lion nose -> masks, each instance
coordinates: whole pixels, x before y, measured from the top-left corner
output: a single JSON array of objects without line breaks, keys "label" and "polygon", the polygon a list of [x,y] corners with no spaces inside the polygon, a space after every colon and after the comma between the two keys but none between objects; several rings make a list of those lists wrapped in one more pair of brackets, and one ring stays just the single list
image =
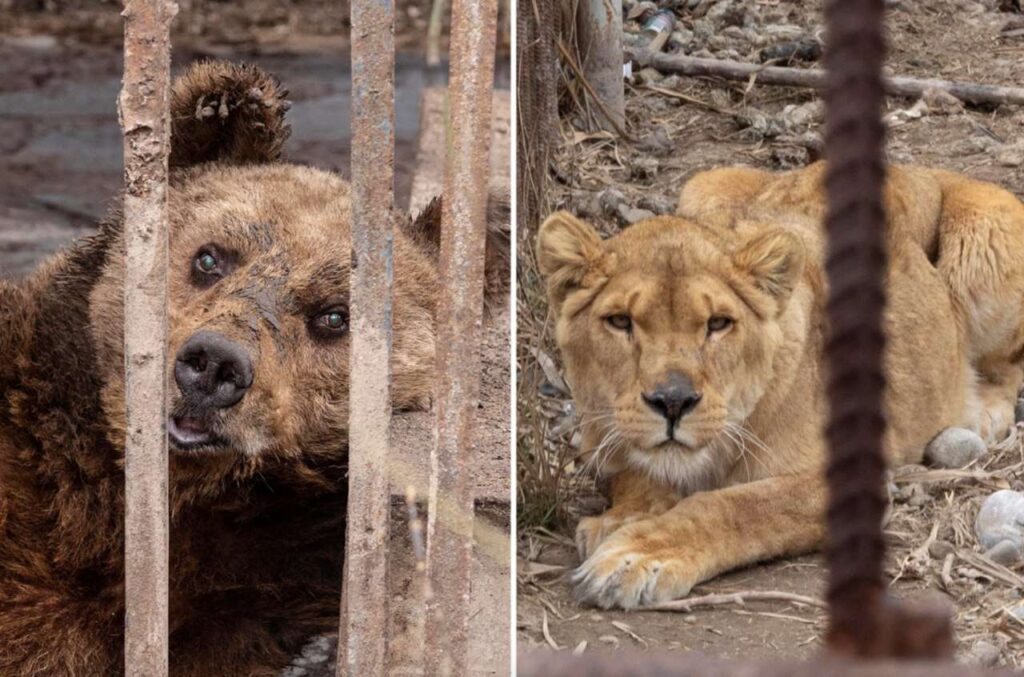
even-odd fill
[{"label": "lion nose", "polygon": [[664,383],[658,385],[651,393],[643,393],[642,397],[649,407],[666,418],[671,430],[681,418],[689,413],[698,405],[702,398],[702,394],[696,391],[692,382],[689,378],[679,373],[671,373]]},{"label": "lion nose", "polygon": [[191,337],[180,350],[177,356],[174,371],[175,379],[183,395],[194,399],[197,404],[223,409],[231,407],[239,402],[253,383],[253,370],[251,358],[245,348],[220,334],[208,331],[200,331]]}]

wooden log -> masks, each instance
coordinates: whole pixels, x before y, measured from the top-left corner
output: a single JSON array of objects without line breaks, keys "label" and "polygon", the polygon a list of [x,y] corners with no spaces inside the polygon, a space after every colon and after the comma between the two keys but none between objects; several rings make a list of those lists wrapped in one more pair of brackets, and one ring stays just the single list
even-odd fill
[{"label": "wooden log", "polygon": [[[734,61],[694,57],[678,54],[651,53],[645,50],[638,50],[628,55],[640,66],[650,66],[661,72],[701,77],[717,77],[737,81],[747,81],[752,78],[759,84],[824,89],[826,80],[825,71],[816,69],[803,69],[760,65]],[[961,82],[930,78],[918,78],[903,76],[891,76],[884,79],[885,90],[890,95],[911,98],[920,98],[926,90],[933,89],[944,91],[965,102],[974,103],[1024,105],[1024,88]]]}]

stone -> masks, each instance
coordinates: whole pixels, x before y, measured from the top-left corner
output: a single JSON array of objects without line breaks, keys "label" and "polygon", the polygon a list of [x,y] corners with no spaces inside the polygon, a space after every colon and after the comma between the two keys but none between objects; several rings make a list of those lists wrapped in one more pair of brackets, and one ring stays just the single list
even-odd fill
[{"label": "stone", "polygon": [[1024,142],[1020,141],[1010,144],[1005,144],[998,148],[995,153],[995,159],[1001,165],[1007,167],[1017,167],[1024,164]]},{"label": "stone", "polygon": [[1001,655],[1000,649],[991,643],[984,640],[978,640],[973,644],[966,657],[966,662],[977,666],[986,667],[990,667],[994,666],[999,662]]},{"label": "stone", "polygon": [[982,505],[975,522],[975,532],[981,547],[987,551],[993,548],[1001,542],[1007,540],[1011,541],[1020,548],[1024,543],[1024,493],[1010,490],[1000,490],[988,497]]},{"label": "stone", "polygon": [[987,445],[977,433],[961,428],[950,427],[945,429],[928,444],[925,450],[925,457],[933,466],[941,468],[963,468],[973,461],[985,456],[988,451]]},{"label": "stone", "polygon": [[1024,422],[1024,399],[1018,399],[1015,409],[1015,422],[1018,423]]},{"label": "stone", "polygon": [[617,211],[619,218],[623,225],[631,225],[644,220],[655,217],[655,213],[642,209],[633,208],[624,204],[620,204]]},{"label": "stone", "polygon": [[1015,565],[1021,558],[1021,546],[1017,543],[1008,539],[999,542],[993,547],[986,551],[985,555],[995,563],[1008,567]]},{"label": "stone", "polygon": [[624,194],[616,188],[607,188],[599,194],[598,199],[601,207],[606,215],[611,215],[615,214],[620,205],[624,203],[626,199]]}]

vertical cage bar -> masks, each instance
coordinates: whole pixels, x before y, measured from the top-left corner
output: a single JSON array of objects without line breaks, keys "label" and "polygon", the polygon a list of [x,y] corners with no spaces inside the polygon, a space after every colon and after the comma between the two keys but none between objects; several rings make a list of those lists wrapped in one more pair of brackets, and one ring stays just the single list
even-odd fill
[{"label": "vertical cage bar", "polygon": [[125,248],[124,335],[126,423],[125,458],[125,673],[130,677],[161,677],[168,673],[168,547],[169,543],[166,386],[167,342],[167,190],[169,149],[170,23],[178,7],[171,0],[127,0],[123,15],[125,19],[123,84],[119,104],[124,140],[125,184],[123,202]]},{"label": "vertical cage bar", "polygon": [[352,41],[352,171],[351,332],[349,416],[349,484],[345,565],[337,675],[385,675],[388,610],[387,568],[388,564],[390,486],[387,466],[391,412],[390,380],[392,263],[392,219],[394,173],[394,0],[353,0],[351,7]]},{"label": "vertical cage bar", "polygon": [[883,326],[886,266],[883,157],[884,129],[881,119],[884,101],[882,70],[885,55],[882,0],[832,0],[826,5],[827,42],[826,137],[828,213],[826,223],[828,238],[827,270],[830,287],[827,307],[830,329],[826,345],[830,418],[826,431],[829,450],[828,479],[829,575],[827,596],[830,604],[829,647],[843,653],[865,656],[878,654],[887,638],[882,637],[884,540],[881,525],[885,504],[883,493],[884,460],[882,445],[886,424],[883,413],[885,336]]},{"label": "vertical cage bar", "polygon": [[485,240],[497,10],[497,0],[454,0],[452,8],[449,97],[450,122],[447,136],[440,264],[442,291],[438,310],[436,420],[434,445],[431,456],[427,563],[428,595],[425,673],[431,675],[466,675],[473,538],[474,500],[468,475],[472,466],[474,413],[479,399],[480,339],[483,300]]}]

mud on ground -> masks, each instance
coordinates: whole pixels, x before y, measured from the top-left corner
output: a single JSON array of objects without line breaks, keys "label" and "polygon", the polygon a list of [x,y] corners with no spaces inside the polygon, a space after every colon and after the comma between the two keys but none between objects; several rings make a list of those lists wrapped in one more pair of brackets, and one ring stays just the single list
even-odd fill
[{"label": "mud on ground", "polygon": [[[564,575],[579,562],[571,541],[576,519],[603,510],[605,503],[589,479],[573,472],[575,420],[570,398],[562,385],[542,288],[531,256],[533,230],[520,241],[519,392],[520,525],[517,622],[520,650],[544,645],[580,651],[629,647],[696,650],[725,657],[806,657],[820,649],[824,627],[821,609],[786,602],[727,604],[684,612],[609,612],[581,607],[572,598]],[[548,191],[552,209],[571,209],[609,235],[648,215],[673,212],[679,189],[692,174],[720,165],[745,164],[776,171],[804,166],[820,156],[823,107],[817,91],[640,72],[627,82],[627,125],[632,141],[583,132],[579,115],[562,105],[561,143]],[[998,450],[965,471],[930,471],[921,467],[898,470],[893,487],[893,514],[886,528],[891,550],[887,569],[895,596],[940,598],[955,606],[958,654],[974,663],[1024,666],[1023,570],[994,567],[982,558],[971,528],[981,499],[999,488],[1021,489],[1024,458],[1018,432]],[[1024,19],[1017,4],[992,0],[895,0],[887,2],[890,43],[888,69],[897,74],[1024,87]],[[1024,107],[962,105],[934,95],[923,103],[893,97],[887,107],[889,161],[947,168],[1000,184],[1024,198]],[[823,33],[822,2],[693,0],[674,4],[679,21],[667,51],[760,63],[763,49],[799,41],[820,41]],[[698,587],[690,596],[719,592],[774,590],[821,597],[825,573],[821,556],[808,556],[742,569]],[[821,67],[813,61],[785,65]],[[551,478],[564,467],[562,480]]]}]

